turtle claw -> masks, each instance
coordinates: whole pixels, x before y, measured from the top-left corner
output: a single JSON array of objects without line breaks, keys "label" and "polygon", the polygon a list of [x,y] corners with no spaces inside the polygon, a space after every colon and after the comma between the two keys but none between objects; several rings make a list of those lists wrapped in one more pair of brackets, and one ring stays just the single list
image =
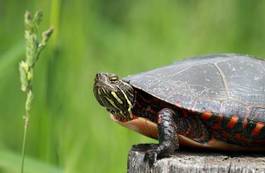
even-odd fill
[{"label": "turtle claw", "polygon": [[146,152],[144,159],[145,162],[148,162],[149,166],[149,167],[153,167],[154,163],[157,161],[157,157],[158,155],[156,150],[150,150]]}]

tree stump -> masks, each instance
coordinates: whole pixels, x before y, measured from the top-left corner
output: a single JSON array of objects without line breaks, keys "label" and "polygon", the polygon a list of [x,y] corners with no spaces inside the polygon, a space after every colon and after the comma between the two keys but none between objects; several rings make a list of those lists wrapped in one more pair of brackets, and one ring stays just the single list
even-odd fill
[{"label": "tree stump", "polygon": [[128,173],[265,173],[265,154],[263,153],[259,154],[255,153],[225,153],[209,152],[201,151],[199,152],[187,150],[179,151],[174,155],[168,158],[164,158],[154,163],[153,167],[149,167],[149,163],[143,161],[145,153],[154,145],[148,144],[140,144],[132,147],[129,153],[128,160]]}]

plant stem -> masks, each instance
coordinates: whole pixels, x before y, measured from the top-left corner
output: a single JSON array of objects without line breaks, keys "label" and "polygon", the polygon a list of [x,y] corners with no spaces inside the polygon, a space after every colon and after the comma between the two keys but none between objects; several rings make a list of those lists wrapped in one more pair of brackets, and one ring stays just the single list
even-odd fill
[{"label": "plant stem", "polygon": [[27,140],[27,136],[30,116],[31,105],[33,97],[32,86],[33,77],[33,73],[35,65],[39,58],[39,56],[41,52],[46,45],[53,31],[51,28],[46,31],[42,33],[42,37],[40,39],[38,36],[38,29],[42,18],[42,14],[39,10],[38,12],[36,12],[34,16],[29,12],[25,12],[25,30],[26,52],[26,58],[20,62],[19,67],[20,76],[21,84],[21,90],[26,93],[25,111],[25,115],[23,116],[24,122],[24,128],[22,148],[21,173],[25,172],[24,171],[25,153]]},{"label": "plant stem", "polygon": [[24,166],[25,154],[25,150],[27,138],[27,133],[29,122],[29,112],[26,112],[24,118],[24,131],[23,136],[22,151],[22,156],[21,169],[21,173],[25,172],[24,171]]},{"label": "plant stem", "polygon": [[[29,125],[30,113],[31,106],[31,102],[33,98],[32,91],[32,85],[30,82],[27,89],[27,95],[25,105],[25,115],[23,116],[24,122],[24,128],[23,137],[22,150],[22,154],[21,169],[21,173],[24,173],[24,169],[25,155],[25,151],[27,140],[28,129]],[[30,70],[33,74],[33,70],[34,69]]]}]

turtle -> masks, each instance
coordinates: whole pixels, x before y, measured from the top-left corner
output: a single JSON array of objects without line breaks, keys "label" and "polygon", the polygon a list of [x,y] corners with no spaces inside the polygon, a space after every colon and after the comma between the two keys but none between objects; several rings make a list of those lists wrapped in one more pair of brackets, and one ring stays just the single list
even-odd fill
[{"label": "turtle", "polygon": [[117,74],[102,72],[96,74],[93,90],[95,98],[101,106],[105,107],[110,114],[112,119],[122,125],[144,135],[158,140],[157,146],[152,148],[145,153],[144,160],[152,164],[157,160],[174,154],[180,147],[185,146],[202,149],[230,151],[261,151],[265,149],[265,62],[263,59],[247,55],[224,53],[188,58],[169,65],[145,72],[121,78]]}]

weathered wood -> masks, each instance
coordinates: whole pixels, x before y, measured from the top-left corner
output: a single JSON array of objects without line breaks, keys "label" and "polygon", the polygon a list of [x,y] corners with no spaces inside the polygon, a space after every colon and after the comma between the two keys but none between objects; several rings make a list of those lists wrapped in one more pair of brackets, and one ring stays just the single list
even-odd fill
[{"label": "weathered wood", "polygon": [[221,153],[207,152],[185,151],[179,151],[173,156],[169,158],[165,158],[157,161],[151,169],[148,163],[143,160],[146,151],[151,148],[151,145],[146,144],[134,145],[129,153],[128,160],[128,173],[265,173],[265,154],[260,154],[246,153],[248,154],[240,153]]}]

